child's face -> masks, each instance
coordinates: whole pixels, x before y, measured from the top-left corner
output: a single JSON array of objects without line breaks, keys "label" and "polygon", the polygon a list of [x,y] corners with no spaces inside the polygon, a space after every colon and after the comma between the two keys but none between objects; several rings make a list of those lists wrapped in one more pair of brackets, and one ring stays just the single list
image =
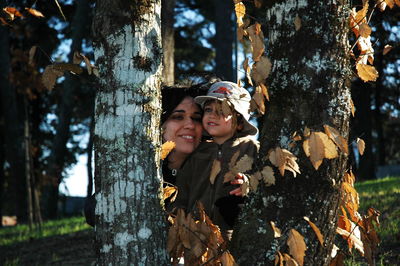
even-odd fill
[{"label": "child's face", "polygon": [[234,135],[236,129],[232,126],[232,118],[233,118],[232,114],[225,116],[222,113],[221,103],[217,101],[207,102],[204,106],[204,112],[202,121],[204,129],[206,130],[209,135],[211,135],[216,143],[221,144],[223,143]]}]

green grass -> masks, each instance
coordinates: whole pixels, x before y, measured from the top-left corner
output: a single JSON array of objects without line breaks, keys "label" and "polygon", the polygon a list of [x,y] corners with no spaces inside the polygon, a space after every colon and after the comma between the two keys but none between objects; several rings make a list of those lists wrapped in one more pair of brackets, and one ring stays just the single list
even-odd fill
[{"label": "green grass", "polygon": [[86,224],[84,217],[80,216],[78,217],[74,217],[48,221],[43,224],[41,230],[35,229],[29,230],[29,226],[24,224],[11,227],[6,227],[0,228],[0,245],[8,245],[28,240],[57,235],[61,235],[75,232],[91,228],[90,226]]}]

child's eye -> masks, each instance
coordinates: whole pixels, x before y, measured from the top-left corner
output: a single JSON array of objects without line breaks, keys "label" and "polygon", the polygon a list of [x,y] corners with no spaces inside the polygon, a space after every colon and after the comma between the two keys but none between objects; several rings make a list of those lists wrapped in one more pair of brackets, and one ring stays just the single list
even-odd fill
[{"label": "child's eye", "polygon": [[212,112],[212,108],[208,107],[205,107],[204,109],[204,113],[208,113]]}]

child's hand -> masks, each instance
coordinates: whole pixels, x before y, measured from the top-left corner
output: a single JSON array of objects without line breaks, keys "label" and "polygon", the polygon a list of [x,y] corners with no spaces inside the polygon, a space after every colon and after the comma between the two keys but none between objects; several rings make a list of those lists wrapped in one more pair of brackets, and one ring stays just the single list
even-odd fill
[{"label": "child's hand", "polygon": [[229,192],[230,195],[233,195],[241,197],[243,196],[241,186],[244,182],[246,179],[247,181],[247,176],[241,173],[239,173],[235,176],[235,180],[233,180],[232,179],[231,184],[236,185],[240,185],[239,187]]}]

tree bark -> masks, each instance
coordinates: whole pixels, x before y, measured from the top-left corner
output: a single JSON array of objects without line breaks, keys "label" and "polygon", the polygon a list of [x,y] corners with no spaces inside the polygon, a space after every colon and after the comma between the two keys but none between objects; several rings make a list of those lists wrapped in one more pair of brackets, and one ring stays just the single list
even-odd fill
[{"label": "tree bark", "polygon": [[[260,157],[265,156],[270,148],[279,147],[290,150],[298,158],[301,174],[294,178],[290,172],[286,171],[283,177],[275,170],[276,182],[274,186],[266,187],[260,185],[256,193],[251,194],[242,214],[232,240],[232,250],[239,264],[248,265],[268,265],[273,263],[277,251],[288,253],[286,242],[290,229],[295,229],[304,237],[307,248],[303,265],[328,265],[335,233],[342,177],[346,168],[347,156],[340,153],[338,158],[330,160],[325,159],[318,170],[314,169],[299,143],[294,147],[289,146],[291,136],[296,131],[301,133],[306,126],[313,131],[324,131],[323,125],[328,125],[340,131],[343,137],[348,138],[350,106],[349,78],[351,74],[349,67],[347,32],[347,11],[349,7],[347,1],[303,1],[305,0],[268,1],[265,8],[269,56],[273,65],[271,74],[267,80],[271,97],[260,133]],[[324,246],[320,245],[314,232],[303,218],[306,215],[321,231],[324,237]],[[282,232],[282,237],[275,239],[269,221],[273,221]],[[296,25],[300,19],[301,27],[296,30]]]},{"label": "tree bark", "polygon": [[175,0],[162,0],[161,19],[162,23],[161,27],[162,31],[162,38],[163,60],[163,83],[168,86],[172,86],[174,84],[175,76],[175,72],[174,70],[175,66],[174,53],[175,49],[174,28],[174,14]]},{"label": "tree bark", "polygon": [[95,121],[95,187],[100,189],[96,194],[96,239],[100,265],[169,265],[166,249],[166,224],[160,201],[160,191],[161,187],[159,165],[160,157],[157,151],[160,142],[159,119],[161,111],[160,103],[161,69],[162,60],[161,56],[160,1],[131,1],[99,0],[96,5],[96,11],[93,25],[95,58],[100,70],[100,82],[96,98]]},{"label": "tree bark", "polygon": [[227,1],[223,0],[221,1],[215,1],[214,4],[215,24],[216,28],[215,43],[215,48],[216,52],[215,61],[216,62],[215,73],[220,77],[226,80],[237,82],[234,74],[233,59],[232,61],[233,54],[234,30],[234,21],[232,20],[233,8],[233,1]]}]

